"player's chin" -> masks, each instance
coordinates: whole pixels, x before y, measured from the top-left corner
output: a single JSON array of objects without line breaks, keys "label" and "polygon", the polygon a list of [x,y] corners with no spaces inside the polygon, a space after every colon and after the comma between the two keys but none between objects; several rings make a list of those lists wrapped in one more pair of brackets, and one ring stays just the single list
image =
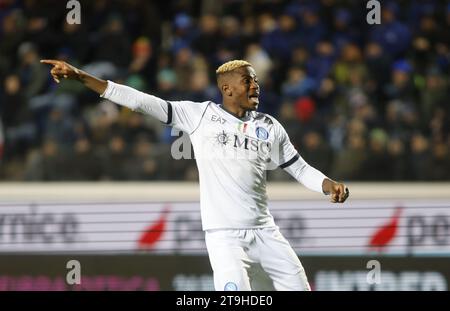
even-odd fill
[{"label": "player's chin", "polygon": [[259,102],[253,100],[249,100],[248,105],[247,104],[248,110],[254,111],[252,110],[257,110],[259,103]]}]

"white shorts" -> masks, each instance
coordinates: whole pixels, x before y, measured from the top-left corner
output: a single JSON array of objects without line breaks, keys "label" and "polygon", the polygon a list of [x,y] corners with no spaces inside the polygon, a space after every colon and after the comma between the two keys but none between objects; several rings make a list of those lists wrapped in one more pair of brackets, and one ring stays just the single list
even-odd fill
[{"label": "white shorts", "polygon": [[282,235],[277,227],[248,229],[228,229],[206,230],[205,239],[214,276],[215,289],[219,291],[230,290],[246,291],[251,290],[259,290],[302,291],[310,289],[304,269],[299,259],[287,240]]}]

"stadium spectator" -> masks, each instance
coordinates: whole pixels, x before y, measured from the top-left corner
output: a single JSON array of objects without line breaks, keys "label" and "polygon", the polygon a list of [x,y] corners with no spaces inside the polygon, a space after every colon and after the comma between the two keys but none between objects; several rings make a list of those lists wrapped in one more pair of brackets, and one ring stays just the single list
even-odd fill
[{"label": "stadium spectator", "polygon": [[[0,18],[0,110],[3,127],[4,147],[0,175],[3,180],[22,180],[177,179],[196,179],[192,163],[164,158],[165,163],[154,170],[150,164],[146,167],[148,175],[128,174],[123,167],[105,164],[120,156],[135,157],[139,145],[135,139],[144,135],[155,150],[168,150],[176,139],[171,130],[131,115],[123,108],[117,108],[86,91],[76,81],[63,81],[57,89],[38,60],[44,57],[65,60],[75,65],[86,64],[82,69],[104,79],[112,79],[169,100],[184,98],[201,101],[207,98],[218,101],[219,95],[214,85],[214,68],[231,59],[245,58],[253,64],[259,75],[262,88],[260,110],[280,118],[298,148],[314,155],[325,168],[337,163],[342,164],[336,177],[341,179],[388,180],[449,180],[448,163],[450,143],[449,100],[450,51],[449,46],[450,4],[437,0],[411,0],[382,2],[382,25],[366,25],[359,1],[302,1],[258,2],[227,1],[213,8],[208,4],[190,7],[184,3],[170,4],[143,0],[91,1],[83,2],[83,16],[81,25],[67,23],[65,19],[66,7],[51,1],[27,1],[11,0],[3,3]],[[67,170],[55,171],[49,163],[85,158],[89,165],[75,174]],[[104,170],[89,174],[92,158],[105,158]],[[123,145],[118,153],[107,147],[115,136],[121,136]],[[390,168],[381,175],[375,169],[387,156]],[[274,179],[286,178],[270,172]],[[326,156],[318,157],[322,149]]]}]

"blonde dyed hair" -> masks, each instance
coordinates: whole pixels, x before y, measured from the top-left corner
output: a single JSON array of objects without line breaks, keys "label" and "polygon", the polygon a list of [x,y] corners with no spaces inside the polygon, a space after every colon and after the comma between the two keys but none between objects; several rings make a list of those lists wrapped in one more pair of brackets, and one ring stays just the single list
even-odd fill
[{"label": "blonde dyed hair", "polygon": [[247,66],[252,66],[250,63],[244,60],[231,60],[233,61],[229,61],[221,65],[216,71],[216,75],[224,74],[225,73],[230,72],[236,69]]}]

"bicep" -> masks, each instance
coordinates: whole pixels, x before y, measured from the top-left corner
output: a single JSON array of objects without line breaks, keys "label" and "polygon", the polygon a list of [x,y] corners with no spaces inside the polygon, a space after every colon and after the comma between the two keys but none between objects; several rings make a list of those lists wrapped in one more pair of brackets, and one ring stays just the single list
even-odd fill
[{"label": "bicep", "polygon": [[286,167],[295,161],[299,158],[299,154],[294,146],[291,142],[287,133],[285,130],[280,124],[276,124],[274,128],[273,127],[273,132],[275,137],[271,155],[271,160],[276,164],[282,168]]},{"label": "bicep", "polygon": [[168,103],[170,112],[167,124],[185,132],[191,134],[197,129],[200,123],[209,104],[210,103],[199,103],[188,101],[170,101]]}]

